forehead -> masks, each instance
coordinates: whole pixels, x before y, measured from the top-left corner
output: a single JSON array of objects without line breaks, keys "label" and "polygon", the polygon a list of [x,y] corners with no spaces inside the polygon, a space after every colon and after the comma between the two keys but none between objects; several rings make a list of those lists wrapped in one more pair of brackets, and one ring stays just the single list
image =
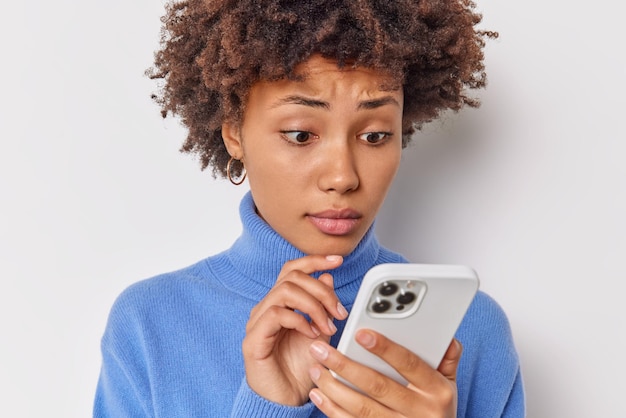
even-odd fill
[{"label": "forehead", "polygon": [[314,56],[295,67],[294,79],[283,79],[276,81],[261,81],[253,85],[249,95],[257,97],[261,94],[266,99],[277,96],[296,93],[312,97],[318,97],[331,100],[339,98],[350,98],[362,100],[374,98],[383,95],[391,95],[401,102],[402,98],[402,90],[398,83],[387,73],[380,70],[363,67],[354,67],[348,66],[340,68],[335,61],[318,56]]},{"label": "forehead", "polygon": [[326,74],[333,74],[338,76],[345,75],[343,76],[360,75],[366,77],[375,78],[382,81],[391,82],[392,80],[391,76],[385,71],[361,66],[355,66],[348,64],[340,67],[335,60],[318,55],[314,55],[307,60],[297,65],[294,70],[295,75],[300,79],[304,80],[322,76]]}]

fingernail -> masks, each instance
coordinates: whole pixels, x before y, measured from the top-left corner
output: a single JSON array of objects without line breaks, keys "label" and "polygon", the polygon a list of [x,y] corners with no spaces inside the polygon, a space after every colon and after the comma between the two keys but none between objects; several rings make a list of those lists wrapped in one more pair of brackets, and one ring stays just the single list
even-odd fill
[{"label": "fingernail", "polygon": [[323,400],[316,391],[312,391],[309,393],[309,397],[312,402],[316,405],[318,406],[322,404]]},{"label": "fingernail", "polygon": [[374,336],[368,332],[359,332],[361,333],[357,333],[356,337],[355,337],[357,341],[358,342],[363,346],[366,348],[371,348],[375,346],[376,340]]},{"label": "fingernail", "polygon": [[310,349],[311,353],[313,357],[321,361],[326,360],[329,354],[329,353],[326,347],[323,343],[319,342],[315,342],[311,344]]},{"label": "fingernail", "polygon": [[348,315],[348,313],[345,307],[339,302],[338,302],[337,306],[337,310],[339,314],[340,318],[338,319],[343,319],[347,317]]},{"label": "fingernail", "polygon": [[310,377],[313,382],[317,382],[321,374],[320,370],[318,368],[314,367],[309,370]]},{"label": "fingernail", "polygon": [[334,321],[330,318],[328,318],[328,325],[331,332],[333,335],[337,330],[337,329],[333,322]]},{"label": "fingernail", "polygon": [[317,329],[318,328],[314,326],[316,325],[311,324],[311,328],[312,330],[317,336],[321,335],[321,332]]},{"label": "fingernail", "polygon": [[326,255],[326,260],[333,262],[341,261],[342,257],[338,255],[328,255],[327,257]]}]

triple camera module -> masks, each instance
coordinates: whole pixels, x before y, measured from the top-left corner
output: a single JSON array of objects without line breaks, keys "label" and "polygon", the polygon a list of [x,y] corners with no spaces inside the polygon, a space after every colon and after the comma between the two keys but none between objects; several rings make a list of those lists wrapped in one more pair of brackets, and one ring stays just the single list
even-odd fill
[{"label": "triple camera module", "polygon": [[411,280],[389,280],[377,285],[371,296],[368,307],[368,311],[375,316],[404,314],[408,315],[416,310],[419,297],[425,290],[425,284],[419,281]]}]

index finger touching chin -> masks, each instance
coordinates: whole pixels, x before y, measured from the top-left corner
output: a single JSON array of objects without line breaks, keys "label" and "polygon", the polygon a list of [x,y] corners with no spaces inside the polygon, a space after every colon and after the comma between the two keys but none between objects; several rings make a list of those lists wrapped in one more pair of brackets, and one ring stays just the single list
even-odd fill
[{"label": "index finger touching chin", "polygon": [[279,280],[290,272],[295,271],[299,271],[306,274],[311,274],[319,271],[335,269],[341,265],[343,261],[343,257],[338,255],[309,255],[303,257],[291,260],[285,263],[282,268],[278,280]]}]

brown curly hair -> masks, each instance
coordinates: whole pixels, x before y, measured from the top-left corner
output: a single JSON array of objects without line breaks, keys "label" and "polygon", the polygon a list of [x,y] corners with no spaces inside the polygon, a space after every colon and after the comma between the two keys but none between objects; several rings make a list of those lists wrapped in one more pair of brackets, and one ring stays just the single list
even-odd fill
[{"label": "brown curly hair", "polygon": [[[466,94],[468,90],[484,87],[486,80],[483,61],[484,38],[495,37],[496,33],[475,29],[482,16],[475,12],[475,4],[469,0],[184,0],[170,3],[163,18],[160,49],[156,52],[154,66],[146,72],[150,78],[163,80],[159,94],[152,97],[159,103],[163,117],[170,113],[178,115],[189,131],[181,151],[199,154],[202,169],[212,165],[214,175],[225,175],[226,165],[230,157],[222,141],[221,132],[222,122],[241,122],[248,91],[259,80],[295,79],[294,68],[316,53],[334,60],[340,66],[361,66],[388,72],[404,90],[403,145],[407,144],[415,130],[447,109],[457,111],[465,105],[477,107],[479,102]],[[233,169],[235,176],[242,170],[240,166]]]}]

